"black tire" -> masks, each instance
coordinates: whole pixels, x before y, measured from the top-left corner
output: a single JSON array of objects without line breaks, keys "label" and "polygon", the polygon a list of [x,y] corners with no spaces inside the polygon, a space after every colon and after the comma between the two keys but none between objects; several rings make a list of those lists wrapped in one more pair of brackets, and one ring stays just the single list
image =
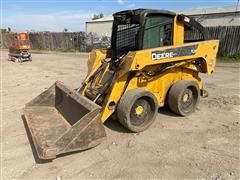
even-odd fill
[{"label": "black tire", "polygon": [[[151,93],[147,91],[140,88],[136,88],[128,91],[122,96],[118,105],[117,110],[117,116],[119,121],[122,125],[128,129],[133,132],[140,132],[145,130],[152,124],[156,117],[158,108],[158,103],[156,97]],[[140,106],[140,111],[137,115],[137,110]]]},{"label": "black tire", "polygon": [[[196,110],[196,108],[199,102],[200,96],[200,91],[198,86],[196,82],[188,80],[179,80],[173,85],[169,91],[168,98],[168,105],[171,110],[175,113],[182,116],[186,116],[189,115]],[[185,97],[186,95],[187,99]]]}]

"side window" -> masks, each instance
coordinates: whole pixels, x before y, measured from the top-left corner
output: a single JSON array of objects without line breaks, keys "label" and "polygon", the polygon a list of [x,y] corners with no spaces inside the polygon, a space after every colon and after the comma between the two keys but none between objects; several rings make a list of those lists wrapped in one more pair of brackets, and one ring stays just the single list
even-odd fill
[{"label": "side window", "polygon": [[165,16],[161,16],[157,15],[159,16],[148,16],[146,19],[145,27],[144,32],[143,45],[143,49],[153,48],[158,47],[170,45],[174,44],[173,43],[173,17]]}]

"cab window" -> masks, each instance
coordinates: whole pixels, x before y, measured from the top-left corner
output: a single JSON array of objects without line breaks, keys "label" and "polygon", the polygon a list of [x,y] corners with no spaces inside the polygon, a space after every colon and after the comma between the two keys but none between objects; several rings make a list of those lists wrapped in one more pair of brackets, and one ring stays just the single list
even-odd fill
[{"label": "cab window", "polygon": [[163,46],[172,45],[173,43],[173,17],[166,16],[160,15],[162,16],[157,15],[159,16],[154,15],[156,16],[150,16],[146,17],[145,27],[144,29],[143,48],[144,49],[159,47]]}]

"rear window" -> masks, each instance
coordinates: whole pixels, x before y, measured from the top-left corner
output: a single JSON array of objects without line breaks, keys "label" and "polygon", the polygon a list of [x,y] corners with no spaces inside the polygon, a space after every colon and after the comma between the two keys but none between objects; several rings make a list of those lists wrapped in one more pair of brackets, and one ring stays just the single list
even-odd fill
[{"label": "rear window", "polygon": [[193,27],[187,27],[185,24],[184,29],[184,41],[185,43],[190,42],[195,42],[204,40],[204,36],[203,35],[197,28]]}]

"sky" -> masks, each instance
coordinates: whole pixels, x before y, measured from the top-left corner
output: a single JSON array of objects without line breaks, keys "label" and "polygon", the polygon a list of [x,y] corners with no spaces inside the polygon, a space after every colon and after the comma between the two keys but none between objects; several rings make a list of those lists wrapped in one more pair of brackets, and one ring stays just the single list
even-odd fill
[{"label": "sky", "polygon": [[85,22],[91,20],[94,14],[98,14],[102,12],[105,16],[109,16],[118,11],[129,9],[143,8],[162,9],[172,10],[174,11],[187,10],[197,8],[219,7],[230,6],[236,6],[238,0],[1,0],[1,28],[5,28],[9,27],[13,30],[18,31],[55,31],[62,32],[65,27],[70,31],[85,31]]}]

